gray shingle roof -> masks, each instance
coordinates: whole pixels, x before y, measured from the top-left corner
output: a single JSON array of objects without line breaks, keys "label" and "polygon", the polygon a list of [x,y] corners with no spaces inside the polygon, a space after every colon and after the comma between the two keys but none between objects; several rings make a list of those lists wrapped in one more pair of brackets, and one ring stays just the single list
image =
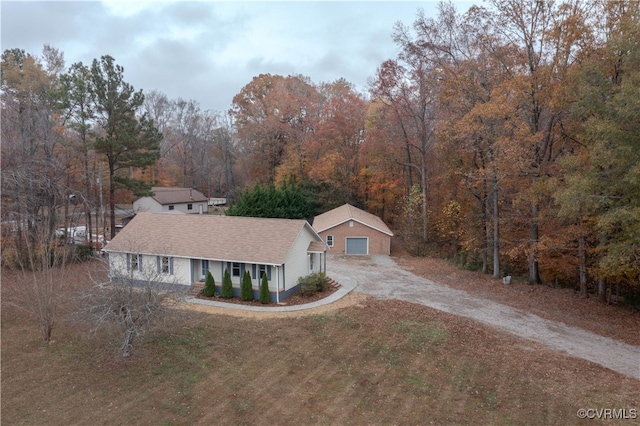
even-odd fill
[{"label": "gray shingle roof", "polygon": [[357,208],[349,204],[345,204],[315,217],[313,223],[313,228],[319,233],[334,227],[350,220],[354,220],[388,235],[393,236],[392,232],[384,222],[378,217],[363,210]]},{"label": "gray shingle roof", "polygon": [[275,219],[208,215],[176,215],[160,213],[141,212],[125,227],[121,230],[105,248],[106,252],[123,252],[229,261],[278,265],[283,264],[293,244],[306,227],[315,241],[322,241],[309,224],[304,220]]},{"label": "gray shingle roof", "polygon": [[154,194],[153,198],[162,205],[173,204],[178,204],[196,202],[204,202],[209,201],[207,197],[199,191],[194,189],[189,188],[167,187],[153,187],[152,190]]}]

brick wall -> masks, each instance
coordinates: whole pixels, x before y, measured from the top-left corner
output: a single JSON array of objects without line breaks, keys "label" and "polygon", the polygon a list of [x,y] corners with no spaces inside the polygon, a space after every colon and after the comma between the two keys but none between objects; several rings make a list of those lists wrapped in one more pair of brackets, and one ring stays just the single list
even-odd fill
[{"label": "brick wall", "polygon": [[[327,235],[333,235],[334,245],[326,251],[329,254],[345,254],[346,237],[369,237],[369,254],[379,254],[390,255],[390,236],[360,223],[356,221],[347,221],[347,222],[319,233],[326,243]],[[353,226],[349,225],[353,222]]]}]

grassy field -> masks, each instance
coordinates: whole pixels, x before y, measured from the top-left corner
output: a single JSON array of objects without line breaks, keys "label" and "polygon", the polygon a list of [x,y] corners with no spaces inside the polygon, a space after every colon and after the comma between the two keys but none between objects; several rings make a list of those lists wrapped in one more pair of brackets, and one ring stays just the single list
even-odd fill
[{"label": "grassy field", "polygon": [[[536,344],[506,335],[473,322],[409,303],[367,299],[360,305],[328,313],[288,318],[250,319],[188,311],[176,318],[164,331],[147,336],[129,359],[120,359],[117,347],[106,332],[89,339],[79,324],[70,321],[64,309],[54,334],[55,342],[47,348],[41,344],[35,323],[25,313],[5,304],[3,282],[1,407],[2,425],[123,424],[355,424],[593,424],[594,420],[580,420],[575,413],[580,408],[640,409],[640,382],[587,362],[553,353]],[[630,424],[628,420],[605,420],[605,424]]]}]

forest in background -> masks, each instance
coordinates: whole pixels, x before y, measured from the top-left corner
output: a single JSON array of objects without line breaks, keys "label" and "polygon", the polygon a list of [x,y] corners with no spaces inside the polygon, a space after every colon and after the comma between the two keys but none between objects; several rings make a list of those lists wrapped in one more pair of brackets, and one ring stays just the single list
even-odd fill
[{"label": "forest in background", "polygon": [[157,90],[145,94],[126,83],[124,70],[107,54],[89,64],[65,64],[64,53],[49,45],[38,55],[14,47],[1,55],[3,253],[14,242],[17,252],[55,238],[55,230],[79,216],[97,234],[102,209],[109,207],[109,229],[115,233],[115,205],[149,193],[150,186],[194,187],[211,197],[226,197],[232,201],[253,185],[298,185],[320,202],[320,212],[348,202],[382,217],[398,233],[410,254],[423,255],[434,249],[461,264],[500,277],[506,274],[526,276],[529,282],[577,287],[585,298],[591,291],[604,301],[608,292],[640,292],[640,14],[638,1],[497,1],[459,13],[453,3],[440,3],[438,16],[430,19],[419,10],[412,25],[397,23],[392,35],[400,53],[373,70],[368,93],[359,93],[346,79],[317,83],[302,75],[257,75],[233,98],[230,111],[207,111],[193,100],[173,100]]}]

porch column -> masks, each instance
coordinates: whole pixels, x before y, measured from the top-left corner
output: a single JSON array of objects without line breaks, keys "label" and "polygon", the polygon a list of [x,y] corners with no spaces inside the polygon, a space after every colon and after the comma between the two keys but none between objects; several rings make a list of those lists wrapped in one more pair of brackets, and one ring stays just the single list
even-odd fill
[{"label": "porch column", "polygon": [[278,266],[275,266],[276,272],[276,303],[279,303],[279,296],[280,278],[280,270]]}]

